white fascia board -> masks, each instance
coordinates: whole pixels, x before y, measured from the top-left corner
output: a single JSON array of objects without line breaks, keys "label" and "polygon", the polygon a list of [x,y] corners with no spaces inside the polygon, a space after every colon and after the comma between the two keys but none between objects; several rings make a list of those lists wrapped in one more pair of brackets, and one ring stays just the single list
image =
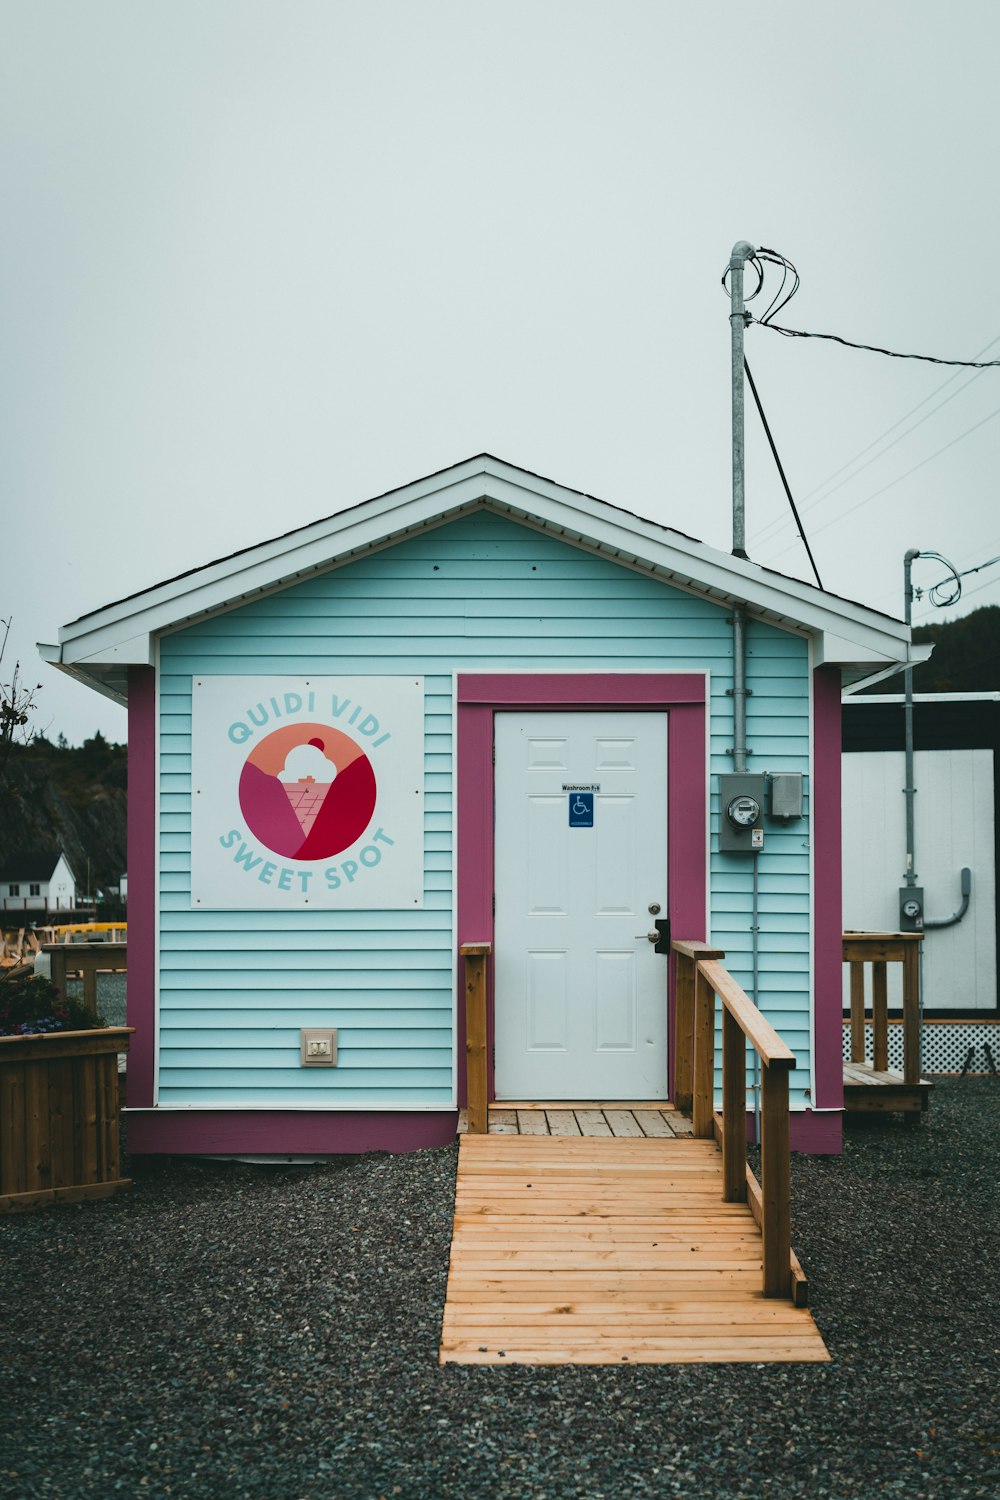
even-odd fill
[{"label": "white fascia board", "polygon": [[[933,703],[1000,702],[1000,692],[986,691],[987,692],[925,693],[913,693],[914,704]],[[890,704],[896,705],[904,703],[904,695],[900,693],[868,694],[859,701],[865,704]]]},{"label": "white fascia board", "polygon": [[[821,593],[794,579],[763,573],[755,564],[715,549],[624,512],[615,512],[612,520],[604,512],[610,508],[585,496],[574,496],[571,508],[557,500],[545,507],[546,529],[562,535],[569,541],[595,544],[607,555],[714,597],[721,603],[743,602],[775,623],[830,638],[825,651],[818,652],[817,664],[859,660],[906,660],[909,627],[861,606]],[[496,505],[517,514],[517,507],[493,486],[489,495]],[[581,526],[581,512],[587,512],[588,525]],[[521,518],[531,519],[526,510]]]},{"label": "white fascia board", "polygon": [[389,514],[381,502],[369,502],[379,510],[361,517],[352,512],[221,561],[108,607],[60,629],[64,663],[108,658],[108,652],[126,637],[138,639],[204,616],[290,584],[439,523],[442,518],[442,498],[446,498],[447,516],[475,507],[483,495],[483,479],[470,478],[448,486],[444,496],[440,485],[431,497],[414,499],[394,508],[400,515]]},{"label": "white fascia board", "polygon": [[914,667],[920,665],[929,659],[934,649],[933,644],[919,644],[911,646],[908,660],[893,663],[873,673],[860,667],[856,669],[858,674],[842,689],[842,702],[873,685],[905,671],[909,667]]},{"label": "white fascia board", "polygon": [[75,680],[106,697],[120,706],[126,707],[128,700],[127,690],[128,676],[127,665],[119,662],[108,668],[98,663],[92,666],[67,664],[61,658],[62,647],[39,644],[37,648],[42,659]]},{"label": "white fascia board", "polygon": [[757,566],[580,493],[536,477],[491,458],[478,458],[295,532],[214,563],[75,621],[60,632],[62,666],[102,661],[149,661],[149,637],[347,562],[484,505],[626,564],[707,596],[724,605],[742,602],[771,622],[819,636],[817,662],[861,662],[875,666],[906,658],[907,627],[875,612],[819,592],[795,579],[762,572]]}]

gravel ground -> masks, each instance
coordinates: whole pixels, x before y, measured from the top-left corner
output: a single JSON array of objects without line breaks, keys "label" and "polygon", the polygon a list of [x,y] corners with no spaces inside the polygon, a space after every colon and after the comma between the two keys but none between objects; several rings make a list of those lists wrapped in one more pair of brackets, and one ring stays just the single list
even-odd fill
[{"label": "gravel ground", "polygon": [[0,1335],[0,1496],[161,1496],[266,1500],[457,1497],[614,1500],[673,1495],[709,1500],[842,1496],[1000,1496],[997,1141],[1000,1137],[1000,1080],[940,1081],[929,1116],[919,1129],[852,1123],[843,1157],[794,1159],[794,1243],[810,1275],[813,1311],[834,1359],[830,1366],[439,1368],[435,1358],[446,1279],[456,1148],[392,1157],[375,1154],[300,1168],[138,1157],[131,1195],[0,1220],[4,1313]]}]

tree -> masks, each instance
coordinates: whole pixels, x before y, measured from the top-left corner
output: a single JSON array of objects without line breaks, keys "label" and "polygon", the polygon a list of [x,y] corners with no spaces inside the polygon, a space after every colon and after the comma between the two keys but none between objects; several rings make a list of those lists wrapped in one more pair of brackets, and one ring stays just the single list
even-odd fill
[{"label": "tree", "polygon": [[[25,687],[21,674],[21,663],[16,661],[9,682],[0,681],[0,784],[4,778],[11,749],[14,743],[30,744],[32,732],[28,727],[30,714],[35,706],[34,695],[42,686]],[[0,645],[0,665],[5,653],[12,621],[8,619],[0,621],[3,628],[3,639]]]}]

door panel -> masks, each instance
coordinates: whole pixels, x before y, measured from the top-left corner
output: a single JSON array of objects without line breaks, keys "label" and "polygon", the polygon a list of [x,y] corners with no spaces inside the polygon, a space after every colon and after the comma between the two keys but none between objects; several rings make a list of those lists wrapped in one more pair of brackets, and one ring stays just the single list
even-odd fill
[{"label": "door panel", "polygon": [[[497,1098],[614,1099],[667,1097],[667,962],[645,938],[652,925],[651,902],[667,912],[667,716],[663,712],[497,713],[495,724],[496,773],[495,1088]],[[571,826],[570,800],[578,788],[593,786],[593,826]]]}]

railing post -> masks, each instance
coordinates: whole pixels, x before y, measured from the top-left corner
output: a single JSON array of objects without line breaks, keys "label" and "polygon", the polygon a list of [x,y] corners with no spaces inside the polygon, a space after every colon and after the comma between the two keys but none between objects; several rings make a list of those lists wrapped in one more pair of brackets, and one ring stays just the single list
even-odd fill
[{"label": "railing post", "polygon": [[789,1105],[789,1079],[787,1065],[773,1063],[762,1068],[763,1092],[761,1127],[761,1178],[763,1261],[763,1296],[787,1298],[790,1293],[791,1209]]},{"label": "railing post", "polygon": [[688,955],[675,950],[675,1012],[674,1101],[676,1109],[687,1114],[692,1111],[693,1091],[693,1039],[694,1015],[695,963]]},{"label": "railing post", "polygon": [[920,1006],[919,983],[919,938],[905,942],[903,956],[903,1073],[904,1083],[917,1084],[920,1080]]},{"label": "railing post", "polygon": [[709,1139],[713,1138],[714,1090],[714,1022],[715,998],[714,991],[702,971],[700,963],[696,963],[694,987],[694,1021],[692,1129],[694,1138]]},{"label": "railing post", "polygon": [[882,960],[874,960],[872,966],[872,1019],[873,1041],[873,1070],[883,1072],[888,1070],[888,1019],[887,964]]},{"label": "railing post", "polygon": [[849,965],[850,981],[850,1015],[851,1059],[852,1063],[865,1063],[865,965],[863,961],[852,960]]},{"label": "railing post", "polygon": [[740,1202],[746,1200],[746,1039],[738,1022],[724,1005],[722,1015],[723,1174],[725,1202]]},{"label": "railing post", "polygon": [[460,953],[464,960],[466,1003],[467,1105],[467,1129],[470,1134],[487,1133],[488,1123],[487,1016],[486,993],[486,958],[492,949],[490,943],[471,943],[461,945]]}]

